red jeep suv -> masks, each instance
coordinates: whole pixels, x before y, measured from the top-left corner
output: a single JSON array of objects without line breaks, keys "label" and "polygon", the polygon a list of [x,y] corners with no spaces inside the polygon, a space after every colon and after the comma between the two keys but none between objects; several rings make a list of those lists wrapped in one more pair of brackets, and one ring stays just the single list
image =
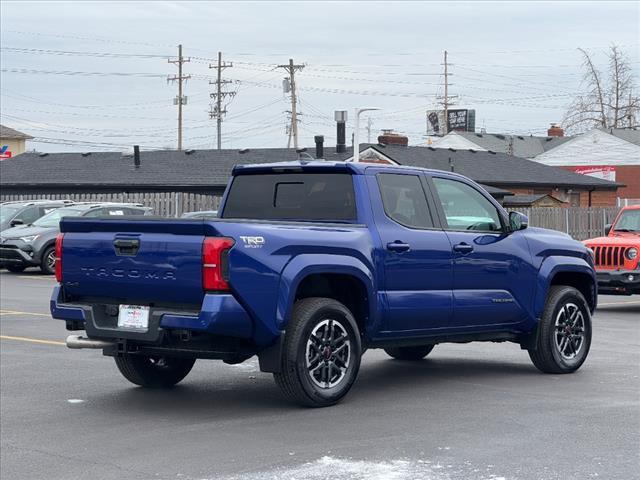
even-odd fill
[{"label": "red jeep suv", "polygon": [[640,265],[639,261],[640,241],[640,205],[624,207],[617,216],[613,224],[605,227],[605,236],[584,241],[585,245],[593,250],[595,267],[597,272],[598,286],[599,293],[628,295],[640,293]]}]

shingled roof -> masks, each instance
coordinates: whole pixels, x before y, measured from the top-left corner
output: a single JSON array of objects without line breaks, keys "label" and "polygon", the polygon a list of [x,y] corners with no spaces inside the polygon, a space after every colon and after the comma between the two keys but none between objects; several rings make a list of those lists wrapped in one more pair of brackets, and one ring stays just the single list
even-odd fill
[{"label": "shingled roof", "polygon": [[0,124],[0,138],[7,139],[24,139],[26,140],[35,138],[31,136]]},{"label": "shingled roof", "polygon": [[534,136],[530,135],[511,135],[496,133],[485,133],[459,132],[455,131],[434,141],[433,146],[437,148],[454,148],[464,142],[468,145],[477,145],[477,149],[482,150],[492,151],[505,154],[510,152],[515,156],[526,158],[532,158],[558,146],[571,139],[571,137]]},{"label": "shingled roof", "polygon": [[[56,153],[25,153],[0,163],[0,183],[1,187],[16,186],[36,186],[57,187],[61,186],[134,187],[156,187],[169,188],[174,187],[225,186],[235,164],[267,163],[298,160],[300,156],[295,150],[282,148],[265,149],[235,150],[176,150],[143,151],[140,156],[141,164],[139,168],[135,168],[133,155],[116,152]],[[333,148],[325,148],[325,157],[329,160],[343,160],[351,156],[350,152],[338,155]]]},{"label": "shingled roof", "polygon": [[482,151],[441,149],[430,147],[406,147],[391,145],[383,147],[379,145],[371,145],[371,148],[403,165],[409,165],[441,170],[450,170],[452,166],[455,172],[467,176],[480,183],[497,187],[535,187],[580,188],[615,189],[622,186],[621,184],[567,171],[559,168],[550,168],[546,165],[527,159],[494,152]]},{"label": "shingled roof", "polygon": [[[193,188],[221,188],[225,186],[234,164],[266,163],[298,160],[300,155],[293,150],[281,148],[270,149],[226,150],[142,151],[140,168],[135,168],[133,156],[115,152],[65,153],[25,153],[0,163],[0,187],[5,188],[80,188],[138,188],[167,190],[186,187]],[[402,165],[409,165],[450,171],[450,158],[455,171],[471,178],[480,183],[501,189],[519,186],[541,186],[545,187],[615,189],[619,184],[551,167],[529,160],[497,153],[479,151],[439,149],[427,147],[417,147],[366,145],[361,150],[370,148]],[[323,149],[325,159],[331,161],[342,161],[351,157],[351,149],[338,155],[333,147]],[[302,157],[309,158],[308,154],[303,153]]]}]

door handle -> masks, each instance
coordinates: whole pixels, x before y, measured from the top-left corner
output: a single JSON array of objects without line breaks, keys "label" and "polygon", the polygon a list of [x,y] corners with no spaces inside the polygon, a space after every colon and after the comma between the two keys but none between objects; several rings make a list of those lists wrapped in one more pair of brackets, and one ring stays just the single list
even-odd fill
[{"label": "door handle", "polygon": [[120,256],[133,256],[137,255],[140,245],[139,239],[116,239],[113,243],[115,248],[116,254]]},{"label": "door handle", "polygon": [[404,243],[398,240],[396,240],[396,241],[388,243],[387,242],[386,248],[391,251],[398,252],[405,252],[410,250],[410,245],[406,243]]},{"label": "door handle", "polygon": [[460,253],[465,254],[470,253],[474,250],[473,246],[468,244],[464,242],[462,242],[462,243],[454,245],[453,248],[454,251]]}]

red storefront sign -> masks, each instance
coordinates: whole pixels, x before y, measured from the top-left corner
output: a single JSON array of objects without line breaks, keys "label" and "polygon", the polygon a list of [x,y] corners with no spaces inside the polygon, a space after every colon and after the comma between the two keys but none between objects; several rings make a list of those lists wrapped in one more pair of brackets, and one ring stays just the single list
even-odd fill
[{"label": "red storefront sign", "polygon": [[615,181],[616,177],[616,168],[613,166],[576,166],[571,169],[576,173],[611,181]]}]

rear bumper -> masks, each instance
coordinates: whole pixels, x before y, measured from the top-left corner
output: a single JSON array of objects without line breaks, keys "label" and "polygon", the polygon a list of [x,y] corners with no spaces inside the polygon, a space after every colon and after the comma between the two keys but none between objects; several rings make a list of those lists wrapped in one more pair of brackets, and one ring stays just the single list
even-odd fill
[{"label": "rear bumper", "polygon": [[598,270],[596,273],[598,284],[598,291],[602,294],[620,294],[625,295],[636,294],[640,294],[640,270]]},{"label": "rear bumper", "polygon": [[143,342],[158,343],[164,330],[185,330],[193,333],[197,332],[220,336],[252,340],[253,324],[251,319],[244,309],[231,294],[206,294],[199,312],[174,310],[163,308],[151,308],[148,331],[144,332],[122,330],[117,327],[117,309],[108,308],[103,304],[88,304],[66,303],[61,300],[61,289],[59,285],[54,288],[50,302],[52,318],[73,322],[77,329],[84,329],[91,338],[125,339]]}]

